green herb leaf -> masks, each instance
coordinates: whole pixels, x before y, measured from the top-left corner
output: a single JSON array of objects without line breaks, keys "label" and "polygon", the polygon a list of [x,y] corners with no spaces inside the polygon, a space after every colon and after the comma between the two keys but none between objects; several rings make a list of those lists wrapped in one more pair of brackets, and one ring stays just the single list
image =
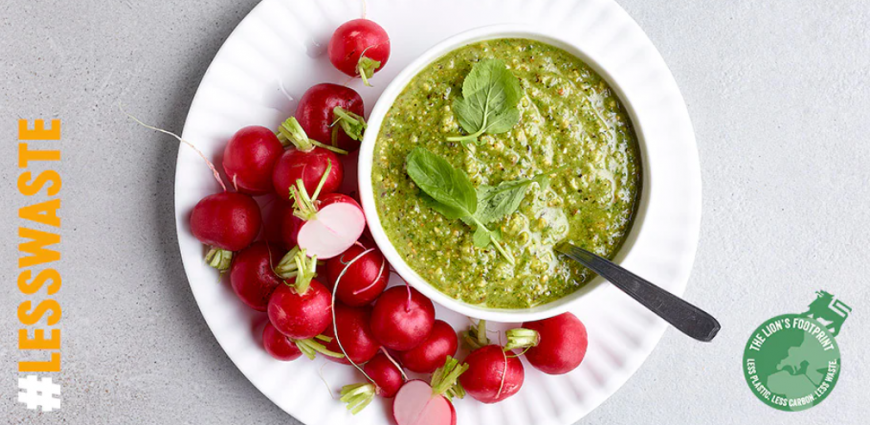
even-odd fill
[{"label": "green herb leaf", "polygon": [[407,171],[410,177],[421,190],[433,200],[443,205],[443,211],[439,210],[442,214],[448,215],[452,218],[459,218],[455,215],[466,216],[473,216],[477,207],[477,197],[476,192],[466,173],[453,167],[447,160],[423,148],[415,148],[407,157]]},{"label": "green herb leaf", "polygon": [[473,245],[478,248],[485,248],[491,243],[492,239],[491,232],[482,226],[478,226],[473,235]]},{"label": "green herb leaf", "polygon": [[469,135],[465,136],[449,137],[448,141],[476,141],[479,136],[485,133],[496,134],[507,132],[519,121],[519,112],[517,105],[523,93],[518,79],[510,72],[502,61],[494,59],[488,59],[476,63],[463,82],[462,93],[463,98],[457,98],[453,104],[454,113],[461,126]]},{"label": "green herb leaf", "polygon": [[522,179],[511,181],[504,181],[496,186],[482,185],[477,188],[478,206],[475,216],[482,224],[488,224],[514,212],[519,208],[520,204],[524,198],[528,188],[532,183],[536,182],[542,187],[546,187],[550,181],[543,173],[531,179]]},{"label": "green herb leaf", "polygon": [[406,157],[406,166],[408,174],[421,191],[423,202],[449,219],[460,219],[465,223],[475,228],[473,239],[474,245],[482,249],[491,243],[511,264],[515,263],[513,256],[499,242],[498,233],[488,229],[474,216],[478,206],[477,194],[466,173],[451,166],[448,161],[423,148],[416,148]]}]

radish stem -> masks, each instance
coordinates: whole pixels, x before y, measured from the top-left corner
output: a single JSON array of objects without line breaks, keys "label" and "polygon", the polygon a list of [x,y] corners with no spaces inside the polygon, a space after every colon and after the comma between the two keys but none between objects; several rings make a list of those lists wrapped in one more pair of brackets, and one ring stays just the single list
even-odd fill
[{"label": "radish stem", "polygon": [[462,398],[466,395],[465,391],[457,381],[460,375],[468,369],[468,365],[460,362],[451,356],[447,356],[446,360],[444,365],[436,370],[432,375],[431,386],[434,394],[443,395],[451,401],[453,397]]},{"label": "radish stem", "polygon": [[[352,139],[358,141],[362,140],[364,132],[364,130],[368,127],[363,117],[359,115],[341,108],[340,106],[336,106],[333,110],[333,114],[337,117],[333,123],[329,125],[334,127],[337,123],[347,135]],[[337,138],[334,132],[332,137]],[[333,144],[337,142],[337,140],[333,140]]]},{"label": "radish stem", "polygon": [[276,134],[280,142],[286,147],[292,144],[297,149],[303,152],[310,152],[315,146],[330,150],[339,154],[348,155],[347,151],[333,146],[327,145],[309,138],[295,117],[290,117],[281,124]]},{"label": "radish stem", "polygon": [[299,251],[299,247],[295,247],[283,256],[278,265],[273,268],[273,272],[280,277],[286,279],[296,277],[298,273],[297,263],[295,262],[295,258]]},{"label": "radish stem", "polygon": [[522,328],[514,328],[516,329],[511,329],[505,332],[507,338],[507,342],[504,349],[507,351],[518,348],[528,348],[536,346],[540,341],[540,336],[538,332],[534,330]]},{"label": "radish stem", "polygon": [[491,344],[486,334],[486,320],[479,320],[476,326],[471,326],[468,330],[461,333],[464,342],[473,350]]},{"label": "radish stem", "polygon": [[224,272],[230,268],[232,262],[233,252],[226,250],[212,247],[207,253],[205,257],[205,260],[208,265],[222,272]]},{"label": "radish stem", "polygon": [[343,354],[334,352],[328,349],[314,338],[307,339],[294,341],[297,346],[303,354],[310,359],[313,360],[318,352],[325,355],[336,358],[344,358]]},{"label": "radish stem", "polygon": [[[311,197],[312,202],[316,201],[332,169],[332,163],[330,159],[327,159],[327,166],[322,176],[321,177],[315,190]],[[304,184],[303,187],[304,189]]]},{"label": "radish stem", "polygon": [[360,383],[343,386],[341,390],[341,401],[347,403],[347,410],[350,410],[353,415],[355,415],[367,406],[373,400],[376,393],[376,388],[374,384],[368,383]]},{"label": "radish stem", "polygon": [[[292,259],[295,264],[295,282],[292,284],[285,282],[288,286],[294,286],[298,294],[305,294],[309,288],[312,280],[316,275],[316,267],[317,265],[316,256],[307,257],[305,248],[296,252]],[[281,263],[289,263],[290,259],[290,255],[293,251],[292,249],[282,260],[278,267],[281,267]]]}]

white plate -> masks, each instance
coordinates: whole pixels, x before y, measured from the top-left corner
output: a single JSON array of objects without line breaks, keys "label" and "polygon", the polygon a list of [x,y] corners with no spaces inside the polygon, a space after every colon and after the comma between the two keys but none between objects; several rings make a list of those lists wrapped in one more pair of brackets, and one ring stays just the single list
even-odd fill
[{"label": "white plate", "polygon": [[[403,67],[438,41],[470,28],[499,23],[525,23],[545,28],[589,55],[605,68],[632,100],[635,125],[642,128],[646,219],[643,227],[633,234],[634,246],[621,264],[678,295],[684,291],[694,258],[700,222],[700,172],[692,127],[682,97],[664,61],[636,23],[616,4],[609,0],[484,1],[452,0],[405,1],[368,0],[368,17],[382,25],[391,36],[392,52],[388,65],[372,79],[375,88],[364,88],[357,79],[349,84],[362,94],[369,112],[382,90]],[[224,144],[237,129],[254,123],[274,127],[293,112],[295,106],[287,96],[298,98],[307,87],[320,82],[346,83],[348,78],[332,68],[323,52],[331,32],[341,23],[360,16],[359,1],[265,0],[242,21],[215,57],[195,96],[182,135],[218,163]],[[221,346],[248,379],[278,406],[306,424],[388,424],[389,402],[378,401],[355,417],[347,413],[341,403],[333,398],[340,386],[362,380],[351,368],[330,363],[320,371],[324,360],[284,362],[273,361],[261,348],[259,335],[266,318],[239,303],[228,284],[215,284],[216,273],[202,262],[203,246],[189,233],[188,214],[199,199],[220,189],[198,155],[183,146],[179,151],[176,180],[176,220],[183,263],[199,307]],[[588,326],[590,346],[584,363],[570,374],[555,377],[542,374],[527,366],[525,386],[517,395],[498,405],[484,405],[469,398],[455,402],[460,424],[571,424],[603,402],[629,378],[653,349],[665,329],[665,324],[614,287],[603,283],[581,300],[573,311]],[[467,319],[438,306],[437,315],[459,328],[467,325]],[[332,386],[331,394],[322,381]]]}]

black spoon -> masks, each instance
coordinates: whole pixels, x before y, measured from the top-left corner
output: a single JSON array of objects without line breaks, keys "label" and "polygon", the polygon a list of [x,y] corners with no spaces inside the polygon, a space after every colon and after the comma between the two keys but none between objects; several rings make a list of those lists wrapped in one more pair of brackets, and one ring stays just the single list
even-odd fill
[{"label": "black spoon", "polygon": [[721,327],[717,320],[709,314],[654,284],[640,277],[604,258],[593,253],[568,243],[562,243],[554,247],[557,251],[576,261],[600,275],[666,321],[685,334],[699,341],[709,342],[715,337]]}]

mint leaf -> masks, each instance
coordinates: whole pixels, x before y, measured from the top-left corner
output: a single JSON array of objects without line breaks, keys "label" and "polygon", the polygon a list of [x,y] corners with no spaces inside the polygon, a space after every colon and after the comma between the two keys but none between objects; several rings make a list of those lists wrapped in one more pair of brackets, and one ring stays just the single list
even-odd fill
[{"label": "mint leaf", "polygon": [[515,264],[514,258],[499,242],[497,233],[488,229],[474,216],[478,206],[477,194],[466,173],[451,166],[447,160],[423,148],[418,147],[411,151],[406,158],[406,167],[408,174],[421,191],[423,202],[449,219],[459,219],[468,225],[475,227],[473,242],[476,247],[483,248],[491,243],[511,264]]},{"label": "mint leaf", "polygon": [[453,104],[454,113],[461,126],[470,135],[464,136],[448,137],[448,141],[476,141],[479,136],[485,133],[490,134],[497,134],[509,131],[519,120],[519,112],[517,105],[523,93],[518,79],[510,72],[502,61],[495,59],[487,59],[476,63],[463,82],[462,93],[463,98],[457,98]]},{"label": "mint leaf", "polygon": [[466,173],[453,167],[447,160],[423,148],[418,147],[408,154],[406,161],[408,174],[415,183],[424,193],[443,206],[445,211],[451,211],[449,219],[457,214],[463,216],[473,216],[477,207],[477,197],[476,192]]},{"label": "mint leaf", "polygon": [[475,215],[478,221],[484,224],[488,224],[512,213],[518,209],[521,202],[524,198],[528,188],[533,182],[537,182],[540,186],[544,187],[548,185],[549,180],[543,173],[531,179],[522,179],[511,181],[503,181],[496,186],[482,185],[477,188],[478,205]]}]

